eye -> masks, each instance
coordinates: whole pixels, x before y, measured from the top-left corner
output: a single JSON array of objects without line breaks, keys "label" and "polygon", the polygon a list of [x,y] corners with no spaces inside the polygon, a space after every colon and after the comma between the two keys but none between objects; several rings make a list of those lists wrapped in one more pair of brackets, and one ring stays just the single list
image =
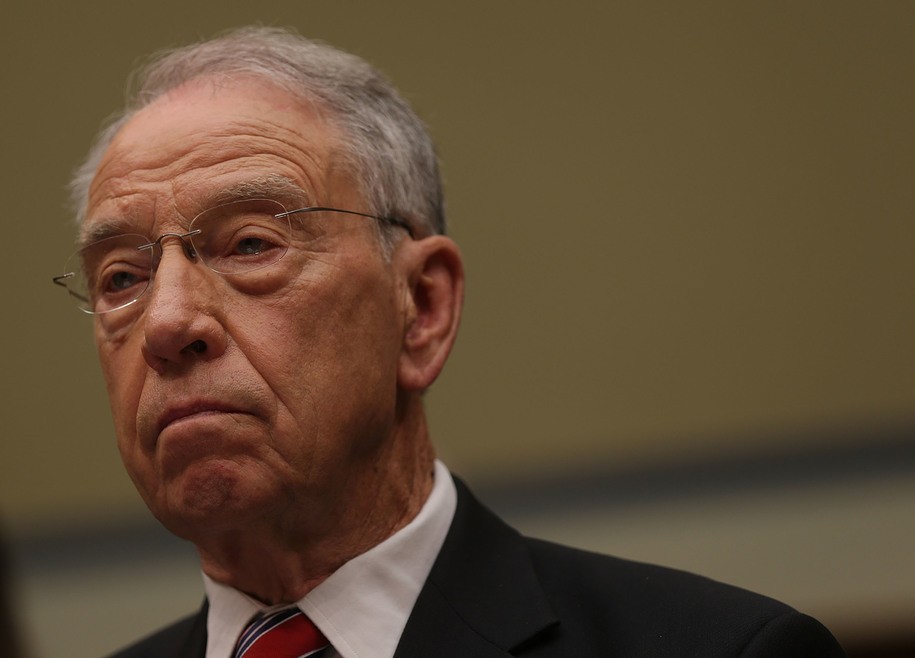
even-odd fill
[{"label": "eye", "polygon": [[82,309],[89,312],[102,313],[119,308],[135,300],[146,290],[152,270],[152,249],[142,248],[150,241],[145,236],[134,234],[123,234],[102,239],[80,249],[67,263],[67,269],[73,273],[67,280],[67,286],[72,296],[79,302]]},{"label": "eye", "polygon": [[83,259],[83,266],[89,286],[88,292],[96,299],[107,296],[120,296],[138,286],[145,286],[150,276],[151,264],[151,250],[138,250],[136,242],[146,240],[141,236],[127,235],[99,242],[84,250]]},{"label": "eye", "polygon": [[[201,233],[206,240],[197,240],[198,251],[210,268],[218,272],[229,274],[240,273],[260,269],[277,261],[285,254],[288,242],[279,230],[280,226],[276,220],[271,218],[263,223],[245,223],[229,221],[212,227],[209,234]],[[251,221],[250,217],[242,218],[247,222]]]},{"label": "eye", "polygon": [[238,241],[236,245],[235,252],[241,255],[258,255],[270,248],[271,246],[267,241],[262,238],[254,237],[248,237]]},{"label": "eye", "polygon": [[138,283],[139,278],[136,274],[129,272],[117,272],[109,278],[110,283],[108,287],[115,291],[120,291],[125,290]]},{"label": "eye", "polygon": [[226,235],[224,239],[223,258],[246,258],[266,256],[274,250],[284,248],[281,236],[277,234],[274,226],[266,227],[259,225],[249,225],[235,229],[232,235]]},{"label": "eye", "polygon": [[98,275],[96,288],[98,296],[117,296],[137,286],[146,285],[149,275],[148,269],[124,263],[117,263],[107,267]]},{"label": "eye", "polygon": [[192,221],[190,227],[200,232],[192,238],[195,247],[203,262],[216,272],[227,274],[238,274],[261,269],[281,259],[288,249],[289,241],[289,219],[275,217],[283,211],[283,207],[276,202],[260,199],[254,199],[227,203],[203,212]]},{"label": "eye", "polygon": [[147,288],[151,269],[147,263],[145,267],[143,263],[132,263],[121,261],[115,261],[102,268],[98,273],[90,276],[91,283],[88,297],[95,311],[101,313],[121,307],[140,297]]}]

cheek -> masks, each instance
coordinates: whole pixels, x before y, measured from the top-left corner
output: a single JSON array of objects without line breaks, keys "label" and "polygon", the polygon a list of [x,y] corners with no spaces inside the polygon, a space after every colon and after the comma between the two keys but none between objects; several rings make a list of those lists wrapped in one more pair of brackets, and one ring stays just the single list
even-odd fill
[{"label": "cheek", "polygon": [[264,350],[272,353],[283,362],[308,360],[311,364],[342,365],[355,359],[357,354],[376,353],[380,356],[392,347],[390,342],[399,332],[395,295],[388,267],[367,256],[360,260],[356,258],[312,263],[312,267],[305,267],[288,287],[279,295],[262,299],[253,310],[250,297],[239,304],[230,317],[242,318],[238,325],[246,324],[257,328],[247,332],[260,341]]},{"label": "cheek", "polygon": [[359,277],[354,276],[355,266],[349,273],[339,272],[335,284],[316,287],[298,296],[298,308],[292,323],[286,330],[295,341],[286,344],[296,346],[286,354],[306,368],[310,365],[315,374],[335,381],[325,382],[333,388],[335,384],[358,387],[362,383],[376,382],[388,372],[399,351],[399,324],[394,302],[394,296],[386,279],[376,273]]},{"label": "cheek", "polygon": [[125,335],[116,340],[111,340],[102,330],[96,329],[96,345],[114,422],[118,446],[126,462],[130,454],[140,448],[136,433],[136,416],[145,378],[146,365],[139,347],[129,335]]},{"label": "cheek", "polygon": [[399,354],[400,325],[395,297],[389,278],[375,270],[360,276],[353,276],[361,271],[356,263],[347,271],[337,266],[321,277],[303,275],[290,290],[280,298],[259,304],[255,312],[240,306],[232,316],[237,320],[230,332],[255,368],[273,391],[278,401],[278,424],[284,419],[314,439],[311,450],[332,450],[350,434],[365,430],[368,413],[375,419],[393,407],[393,397],[396,392],[396,366]]}]

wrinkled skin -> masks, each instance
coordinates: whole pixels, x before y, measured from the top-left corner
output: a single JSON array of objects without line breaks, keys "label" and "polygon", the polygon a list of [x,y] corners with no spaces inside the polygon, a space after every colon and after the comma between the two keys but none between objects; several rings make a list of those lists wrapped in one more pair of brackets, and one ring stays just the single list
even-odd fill
[{"label": "wrinkled skin", "polygon": [[[452,242],[441,235],[414,241],[404,236],[389,259],[383,256],[372,220],[330,222],[319,238],[296,239],[282,261],[250,280],[219,275],[184,255],[176,238],[166,238],[152,285],[134,307],[96,317],[95,336],[112,408],[119,449],[129,474],[149,507],[168,529],[196,543],[207,574],[270,602],[297,599],[345,561],[384,539],[414,516],[431,489],[432,455],[420,395],[439,373],[456,334],[462,291],[460,257]],[[264,83],[243,79],[230,82],[202,79],[177,88],[137,113],[120,131],[105,154],[91,187],[84,235],[110,229],[150,236],[185,232],[191,218],[243,183],[281,180],[293,184],[266,191],[288,206],[316,203],[365,212],[365,203],[337,156],[337,135],[314,107]]]}]

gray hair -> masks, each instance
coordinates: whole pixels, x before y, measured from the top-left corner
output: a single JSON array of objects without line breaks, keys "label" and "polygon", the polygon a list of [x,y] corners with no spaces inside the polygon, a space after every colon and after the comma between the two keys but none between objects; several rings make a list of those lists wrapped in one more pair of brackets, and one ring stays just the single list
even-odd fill
[{"label": "gray hair", "polygon": [[307,39],[288,29],[259,26],[236,29],[213,39],[161,53],[134,74],[125,109],[111,118],[94,142],[84,163],[75,170],[71,183],[71,198],[79,223],[85,218],[89,188],[103,155],[117,133],[133,114],[164,94],[198,77],[243,75],[254,76],[307,101],[313,102],[326,111],[328,121],[341,131],[344,162],[350,167],[373,214],[398,217],[409,223],[417,235],[446,233],[443,193],[434,146],[423,122],[384,76],[364,60],[317,41]]}]

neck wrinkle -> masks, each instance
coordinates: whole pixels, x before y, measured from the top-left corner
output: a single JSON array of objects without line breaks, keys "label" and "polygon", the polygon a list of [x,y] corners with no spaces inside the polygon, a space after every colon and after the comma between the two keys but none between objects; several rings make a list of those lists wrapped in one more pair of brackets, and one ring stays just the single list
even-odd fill
[{"label": "neck wrinkle", "polygon": [[387,539],[414,519],[431,493],[433,485],[435,452],[429,439],[421,399],[417,396],[414,402],[405,406],[396,432],[377,461],[388,466],[382,470],[375,464],[362,475],[354,477],[345,494],[333,507],[341,512],[325,515],[335,520],[335,525],[317,534],[299,529],[300,516],[285,524],[286,533],[270,523],[258,528],[239,528],[224,532],[210,542],[197,543],[203,571],[213,580],[244,592],[253,599],[268,605],[296,602],[318,586],[345,563]]}]

